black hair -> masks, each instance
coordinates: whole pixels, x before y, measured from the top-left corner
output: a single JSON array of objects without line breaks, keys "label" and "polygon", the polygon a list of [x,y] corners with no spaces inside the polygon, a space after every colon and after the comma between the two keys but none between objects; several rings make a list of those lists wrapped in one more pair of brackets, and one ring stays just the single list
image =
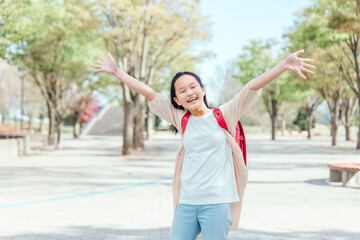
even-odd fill
[{"label": "black hair", "polygon": [[[175,108],[180,109],[187,111],[183,106],[180,106],[175,102],[174,97],[176,97],[175,88],[175,83],[178,78],[184,75],[189,75],[194,77],[199,83],[201,87],[205,86],[202,82],[199,76],[192,72],[188,72],[186,71],[184,72],[180,72],[176,73],[172,80],[171,85],[170,93],[171,103]],[[206,92],[203,99],[203,100],[207,108],[211,108],[208,105],[206,97]],[[171,126],[173,133],[177,134],[178,133],[178,129],[175,128],[177,127]]]}]

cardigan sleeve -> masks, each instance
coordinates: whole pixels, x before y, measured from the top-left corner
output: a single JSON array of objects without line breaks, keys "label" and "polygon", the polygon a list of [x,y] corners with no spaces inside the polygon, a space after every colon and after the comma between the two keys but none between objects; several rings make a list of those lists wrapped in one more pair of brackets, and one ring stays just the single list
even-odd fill
[{"label": "cardigan sleeve", "polygon": [[150,111],[166,121],[175,126],[178,130],[179,131],[181,131],[181,122],[182,116],[187,112],[183,110],[175,108],[168,99],[163,96],[159,93],[157,93],[156,97],[151,101],[148,102],[148,104]]},{"label": "cardigan sleeve", "polygon": [[256,90],[250,90],[249,87],[249,83],[247,83],[233,99],[227,102],[220,106],[220,108],[223,114],[224,118],[227,123],[228,127],[231,129],[235,128],[237,123],[244,114],[251,109],[251,108],[257,101],[261,95],[261,93],[262,89]]}]

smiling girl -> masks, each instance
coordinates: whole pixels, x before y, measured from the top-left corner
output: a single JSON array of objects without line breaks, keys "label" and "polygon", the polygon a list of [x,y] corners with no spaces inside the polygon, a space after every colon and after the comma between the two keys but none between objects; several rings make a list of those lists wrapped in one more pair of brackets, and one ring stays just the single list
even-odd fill
[{"label": "smiling girl", "polygon": [[[233,99],[219,107],[229,131],[224,130],[218,123],[213,113],[207,104],[205,88],[201,80],[194,72],[179,72],[173,77],[171,85],[171,102],[145,84],[127,74],[119,68],[109,52],[107,59],[99,57],[100,61],[93,61],[99,65],[91,65],[95,72],[104,72],[112,74],[129,87],[148,99],[150,111],[172,124],[182,135],[182,141],[176,160],[173,183],[174,217],[171,230],[171,240],[194,240],[201,232],[202,240],[219,240],[226,239],[229,231],[234,231],[238,228],[243,197],[248,177],[248,172],[243,159],[243,155],[234,137],[236,132],[236,126],[241,117],[253,106],[260,96],[263,87],[287,70],[295,72],[301,77],[307,79],[301,71],[311,74],[315,73],[306,68],[316,69],[316,67],[305,62],[313,62],[315,60],[297,57],[305,51],[301,50],[290,55],[268,71],[255,78],[245,85]],[[182,124],[182,118],[188,111],[191,115],[185,128]]]}]

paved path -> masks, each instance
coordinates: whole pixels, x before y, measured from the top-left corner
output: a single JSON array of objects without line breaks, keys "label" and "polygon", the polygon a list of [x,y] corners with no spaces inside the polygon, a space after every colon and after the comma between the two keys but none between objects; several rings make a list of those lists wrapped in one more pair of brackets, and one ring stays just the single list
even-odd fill
[{"label": "paved path", "polygon": [[[137,153],[131,157],[124,157],[120,155],[121,137],[84,137],[79,140],[65,139],[63,150],[42,152],[38,155],[0,163],[0,239],[32,240],[55,239],[108,239],[168,239],[172,215],[171,179],[176,151],[179,145],[179,139],[168,135],[157,135],[154,140],[146,142],[146,151]],[[266,137],[249,135],[248,140],[249,181],[245,194],[239,231],[230,233],[229,239],[265,240],[292,239],[332,239],[337,240],[360,239],[360,189],[344,188],[327,182],[328,170],[325,163],[332,162],[360,161],[360,152],[351,149],[341,148],[332,149],[328,147],[329,141],[321,138],[310,142],[303,139],[283,138],[275,142],[268,141]]]}]

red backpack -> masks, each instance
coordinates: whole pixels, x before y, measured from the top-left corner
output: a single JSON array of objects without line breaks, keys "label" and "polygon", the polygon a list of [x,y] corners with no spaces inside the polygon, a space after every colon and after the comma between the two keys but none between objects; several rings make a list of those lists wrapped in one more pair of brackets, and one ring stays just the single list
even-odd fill
[{"label": "red backpack", "polygon": [[[247,166],[246,155],[246,145],[245,136],[242,125],[239,120],[236,127],[236,134],[235,139],[239,146],[242,151],[244,160],[245,166]],[[227,126],[220,109],[215,109],[214,108],[213,113],[220,127],[221,127],[230,133]],[[181,124],[182,129],[183,133],[184,134],[188,120],[189,120],[191,113],[189,112],[183,116]]]}]

